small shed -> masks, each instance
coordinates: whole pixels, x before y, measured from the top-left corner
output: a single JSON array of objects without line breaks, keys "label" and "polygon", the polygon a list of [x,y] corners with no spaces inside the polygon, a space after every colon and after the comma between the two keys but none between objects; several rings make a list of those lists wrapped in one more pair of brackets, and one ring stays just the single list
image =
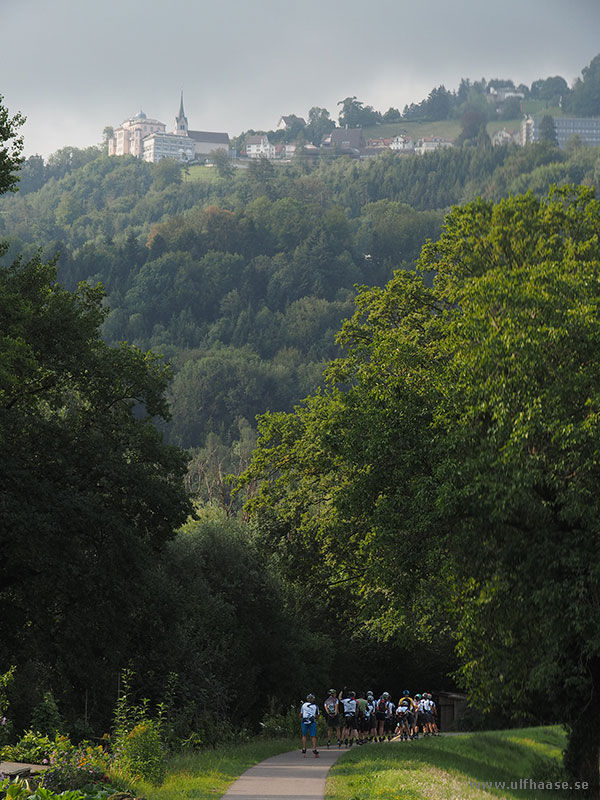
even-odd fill
[{"label": "small shed", "polygon": [[456,728],[464,713],[467,701],[467,695],[453,692],[438,691],[432,693],[437,704],[439,715],[439,726],[441,731],[448,731]]}]

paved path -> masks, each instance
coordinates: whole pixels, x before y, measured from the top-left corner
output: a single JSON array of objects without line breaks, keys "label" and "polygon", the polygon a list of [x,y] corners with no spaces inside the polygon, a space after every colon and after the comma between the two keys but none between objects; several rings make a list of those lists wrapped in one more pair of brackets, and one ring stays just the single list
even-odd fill
[{"label": "paved path", "polygon": [[325,782],[329,769],[344,751],[337,748],[319,750],[320,757],[316,759],[308,749],[306,759],[299,750],[272,757],[249,769],[235,781],[223,797],[241,800],[323,800],[325,791]]}]

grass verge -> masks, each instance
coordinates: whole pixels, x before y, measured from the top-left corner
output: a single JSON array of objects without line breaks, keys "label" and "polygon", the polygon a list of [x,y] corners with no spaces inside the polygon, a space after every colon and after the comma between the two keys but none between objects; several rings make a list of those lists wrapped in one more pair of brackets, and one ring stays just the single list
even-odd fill
[{"label": "grass verge", "polygon": [[349,752],[332,769],[327,781],[326,800],[483,800],[487,798],[499,798],[536,800],[582,796],[582,791],[569,795],[565,789],[555,787],[566,780],[561,768],[561,752],[565,742],[564,734],[558,726],[427,738],[414,741],[370,745]]},{"label": "grass verge", "polygon": [[219,746],[215,749],[173,756],[167,764],[167,776],[163,784],[157,787],[142,781],[135,782],[134,788],[137,795],[152,800],[202,800],[220,797],[237,778],[250,767],[269,757],[297,748],[297,742],[290,740],[265,740],[257,739],[246,743]]}]

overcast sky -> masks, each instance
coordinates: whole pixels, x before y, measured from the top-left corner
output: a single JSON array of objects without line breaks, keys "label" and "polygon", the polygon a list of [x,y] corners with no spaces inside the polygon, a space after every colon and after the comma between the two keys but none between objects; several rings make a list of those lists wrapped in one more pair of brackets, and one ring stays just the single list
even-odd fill
[{"label": "overcast sky", "polygon": [[11,113],[20,111],[28,117],[23,129],[26,153],[47,155],[66,145],[82,147],[99,143],[105,125],[116,126],[140,110],[172,127],[182,88],[184,92],[185,108],[191,129],[225,131],[234,136],[246,129],[274,129],[282,113],[306,116],[311,106],[325,107],[337,119],[337,102],[351,95],[381,111],[422,100],[435,85],[456,90],[461,78],[507,78],[530,85],[536,79],[561,74],[570,84],[600,51],[600,0],[324,0],[100,0],[0,0],[0,29],[4,32],[0,56],[0,92]]}]

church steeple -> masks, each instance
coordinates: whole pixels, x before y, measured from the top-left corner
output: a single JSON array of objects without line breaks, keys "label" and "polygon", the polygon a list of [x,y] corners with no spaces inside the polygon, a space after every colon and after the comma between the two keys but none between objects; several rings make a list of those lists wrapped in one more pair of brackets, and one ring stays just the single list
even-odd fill
[{"label": "church steeple", "polygon": [[182,135],[188,135],[188,121],[185,115],[184,109],[183,96],[183,89],[181,93],[180,107],[178,115],[176,117],[175,134]]}]

